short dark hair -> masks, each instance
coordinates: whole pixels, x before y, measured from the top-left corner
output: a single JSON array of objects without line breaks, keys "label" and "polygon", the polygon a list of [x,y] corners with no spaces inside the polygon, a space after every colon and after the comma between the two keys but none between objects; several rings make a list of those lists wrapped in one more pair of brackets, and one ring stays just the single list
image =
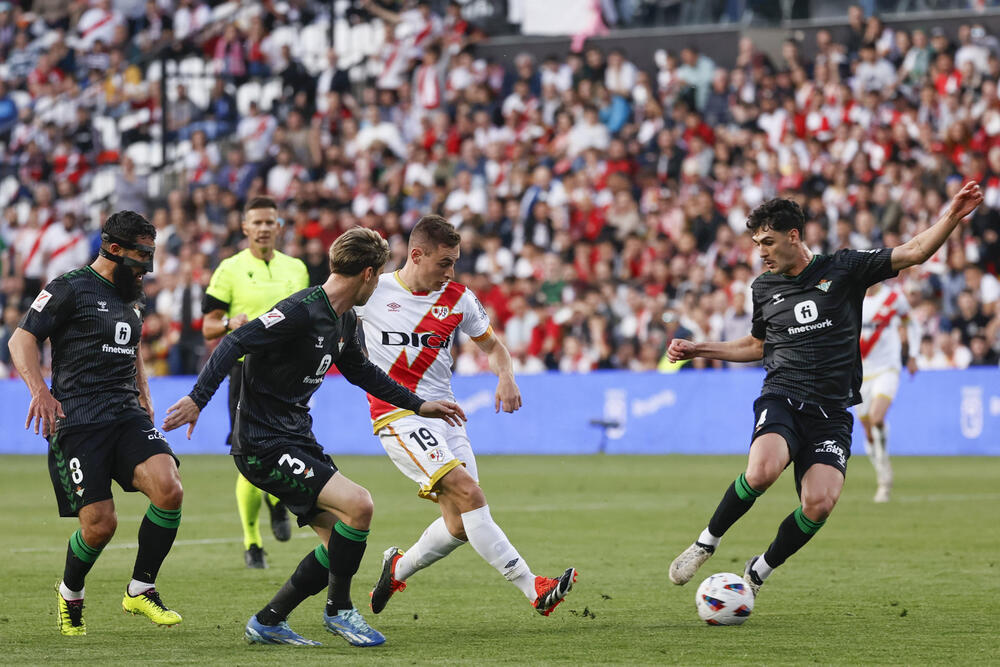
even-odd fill
[{"label": "short dark hair", "polygon": [[789,199],[775,198],[761,204],[750,213],[745,226],[753,233],[765,229],[770,229],[781,232],[787,232],[795,228],[801,235],[805,224],[805,216],[798,203]]},{"label": "short dark hair", "polygon": [[354,227],[341,234],[329,249],[329,258],[331,273],[347,276],[355,276],[363,272],[366,268],[371,267],[378,271],[385,265],[389,256],[389,246],[385,239],[373,230],[360,227]]},{"label": "short dark hair", "polygon": [[109,216],[102,227],[102,246],[106,248],[111,242],[118,243],[123,242],[133,246],[139,237],[152,237],[155,241],[156,233],[156,227],[139,213],[129,210],[122,210]]},{"label": "short dark hair", "polygon": [[412,230],[409,239],[409,247],[420,247],[431,251],[436,250],[441,244],[450,248],[460,245],[461,237],[453,225],[440,215],[426,215],[419,220]]},{"label": "short dark hair", "polygon": [[271,208],[278,209],[277,204],[273,198],[266,196],[257,196],[250,199],[246,204],[244,208],[244,215],[250,211],[256,209],[266,209]]}]

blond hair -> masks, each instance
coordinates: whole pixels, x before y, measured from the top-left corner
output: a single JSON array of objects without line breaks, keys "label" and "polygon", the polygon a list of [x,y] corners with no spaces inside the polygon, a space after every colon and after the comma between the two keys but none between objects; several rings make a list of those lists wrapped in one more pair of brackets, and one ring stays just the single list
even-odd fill
[{"label": "blond hair", "polygon": [[354,276],[363,272],[366,268],[371,267],[378,271],[384,266],[389,256],[389,246],[385,239],[373,230],[360,227],[353,227],[337,238],[330,248],[329,253],[330,269],[332,273],[347,276]]}]

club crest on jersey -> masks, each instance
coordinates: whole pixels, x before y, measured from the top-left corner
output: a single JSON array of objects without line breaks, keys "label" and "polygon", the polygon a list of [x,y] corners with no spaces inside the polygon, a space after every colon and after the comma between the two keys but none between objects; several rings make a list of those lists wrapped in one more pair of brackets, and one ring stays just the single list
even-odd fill
[{"label": "club crest on jersey", "polygon": [[281,311],[275,308],[259,317],[265,328],[268,328],[284,320],[285,316]]},{"label": "club crest on jersey", "polygon": [[400,308],[401,308],[400,304],[399,304],[395,302],[390,302],[387,306],[389,312],[399,312]]},{"label": "club crest on jersey", "polygon": [[450,309],[446,306],[433,306],[430,310],[431,314],[436,318],[440,320],[444,320],[450,313]]},{"label": "club crest on jersey", "polygon": [[30,307],[38,312],[42,312],[42,311],[52,297],[52,294],[43,289],[37,296]]},{"label": "club crest on jersey", "polygon": [[107,301],[99,301],[97,302],[98,306],[98,312],[109,312],[107,306]]},{"label": "club crest on jersey", "polygon": [[822,291],[827,293],[832,285],[832,281],[824,278],[820,280],[816,287]]}]

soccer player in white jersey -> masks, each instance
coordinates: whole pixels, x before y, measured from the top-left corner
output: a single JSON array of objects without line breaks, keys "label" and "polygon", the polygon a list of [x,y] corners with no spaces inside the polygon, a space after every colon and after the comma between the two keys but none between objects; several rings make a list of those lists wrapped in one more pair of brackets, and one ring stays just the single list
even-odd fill
[{"label": "soccer player in white jersey", "polygon": [[[460,237],[452,225],[440,216],[427,215],[415,225],[410,235],[407,260],[403,268],[393,274],[383,274],[369,302],[359,310],[370,360],[398,382],[431,399],[454,398],[451,386],[452,346],[459,330],[470,336],[489,357],[491,370],[499,376],[494,408],[511,414],[522,406],[521,394],[514,380],[510,353],[494,333],[485,310],[472,292],[453,280],[459,253]],[[372,611],[380,613],[394,592],[403,590],[407,579],[469,541],[478,554],[520,590],[539,613],[546,616],[561,602],[576,580],[576,570],[570,567],[559,578],[537,577],[494,520],[485,496],[478,483],[477,463],[464,427],[445,427],[369,396],[374,431],[390,458],[402,473],[419,484],[418,496],[438,502],[442,515],[428,526],[416,543],[404,552],[395,546],[385,550],[381,575],[371,594]]]},{"label": "soccer player in white jersey", "polygon": [[862,307],[862,328],[859,344],[863,365],[862,402],[855,408],[866,432],[866,449],[876,471],[877,487],[874,502],[881,503],[889,501],[893,478],[893,474],[887,447],[888,428],[885,420],[887,412],[897,392],[901,368],[904,358],[911,375],[916,369],[915,360],[908,355],[907,329],[909,305],[905,296],[896,286],[877,283],[867,290]]}]

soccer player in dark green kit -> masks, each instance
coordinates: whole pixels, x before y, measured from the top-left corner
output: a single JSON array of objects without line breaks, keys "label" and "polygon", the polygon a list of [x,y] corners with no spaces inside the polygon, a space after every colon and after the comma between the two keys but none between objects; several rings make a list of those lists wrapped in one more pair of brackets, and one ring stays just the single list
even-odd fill
[{"label": "soccer player in dark green kit", "polygon": [[747,223],[767,271],[752,282],[753,313],[751,335],[733,341],[695,343],[677,338],[671,341],[667,356],[674,362],[699,356],[737,362],[763,360],[767,372],[760,397],[754,403],[754,426],[746,471],[729,486],[706,528],[692,545],[678,555],[669,568],[669,579],[676,585],[685,585],[717,548],[723,535],[778,478],[792,462],[801,505],[784,519],[767,551],[746,561],[744,579],[755,595],[772,571],[801,549],[823,525],[841,495],[850,454],[853,418],[847,407],[859,403],[862,371],[859,341],[864,294],[869,286],[896,275],[902,269],[926,262],[944,243],[960,222],[982,202],[983,194],[973,181],[956,193],[945,213],[935,224],[898,247],[863,251],[844,249],[830,255],[814,255],[801,238],[805,217],[799,206],[791,200],[777,199],[764,203],[752,212]]},{"label": "soccer player in dark green kit", "polygon": [[[74,270],[50,282],[38,295],[8,343],[13,361],[32,394],[26,424],[49,439],[49,468],[61,516],[78,516],[81,528],[70,538],[63,578],[58,587],[58,617],[61,634],[71,636],[87,634],[83,616],[84,578],[116,531],[117,517],[111,490],[112,479],[126,491],[142,491],[151,501],[138,533],[138,555],[122,604],[126,612],[143,615],[159,625],[175,625],[183,619],[164,605],[155,587],[156,576],[174,541],[180,521],[183,495],[176,459],[162,434],[153,425],[153,408],[139,350],[142,321],[138,301],[142,295],[142,275],[152,270],[156,230],[146,219],[130,210],[112,214],[103,225],[100,256],[89,266]],[[52,346],[52,392],[43,379],[39,356],[39,343],[48,337]]]},{"label": "soccer player in dark green kit", "polygon": [[333,363],[347,380],[389,403],[457,425],[465,417],[458,405],[448,401],[425,401],[391,379],[368,360],[359,343],[354,305],[363,305],[373,293],[389,253],[387,242],[371,229],[354,228],[341,235],[330,249],[331,275],[323,285],[299,291],[225,337],[208,361],[192,391],[169,408],[162,428],[169,431],[189,423],[189,438],[199,415],[239,356],[245,355],[243,380],[231,450],[237,468],[254,485],[278,497],[303,525],[309,524],[322,539],[320,546],[308,553],[275,597],[246,623],[245,636],[250,643],[304,645],[316,645],[289,628],[286,618],[306,598],[328,589],[324,620],[325,628],[356,646],[375,646],[386,641],[383,635],[369,626],[350,600],[350,585],[364,554],[373,508],[369,492],[343,475],[313,436],[308,404]]}]

